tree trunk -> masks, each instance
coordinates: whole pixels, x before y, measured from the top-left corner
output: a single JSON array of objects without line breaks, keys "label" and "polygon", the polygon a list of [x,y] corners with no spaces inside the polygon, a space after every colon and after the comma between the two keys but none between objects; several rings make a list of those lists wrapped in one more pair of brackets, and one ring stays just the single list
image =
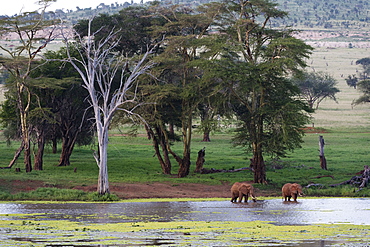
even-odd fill
[{"label": "tree trunk", "polygon": [[185,177],[189,174],[191,162],[190,160],[191,146],[192,125],[192,120],[191,113],[183,123],[182,125],[183,145],[183,156],[182,160],[179,164],[179,168],[178,175],[179,178]]},{"label": "tree trunk", "polygon": [[175,140],[175,136],[174,125],[173,123],[169,123],[169,139],[171,140]]},{"label": "tree trunk", "polygon": [[167,148],[169,141],[169,139],[166,133],[165,127],[163,126],[161,126],[156,128],[157,135],[159,138],[159,144],[161,147],[163,155],[163,160],[162,169],[164,173],[170,175],[172,167],[169,155],[169,152]]},{"label": "tree trunk", "polygon": [[202,125],[204,129],[203,134],[203,138],[202,142],[208,142],[212,141],[210,139],[211,126],[210,128],[212,122],[213,116],[214,115],[211,107],[207,104],[205,104],[200,111],[201,125]]},{"label": "tree trunk", "polygon": [[99,165],[98,163],[99,168],[99,172],[98,183],[97,192],[101,195],[109,194],[110,192],[108,177],[108,169],[107,158],[108,138],[108,130],[105,129],[103,130],[98,131],[99,155],[99,157],[95,157],[99,159]]},{"label": "tree trunk", "polygon": [[196,167],[195,172],[197,173],[201,173],[203,169],[203,165],[205,161],[205,147],[199,151],[198,152],[198,157],[196,163]]},{"label": "tree trunk", "polygon": [[34,170],[43,170],[43,158],[45,143],[45,137],[44,133],[45,133],[43,128],[39,129],[41,130],[37,130],[37,145],[38,147],[37,152],[35,156]]},{"label": "tree trunk", "polygon": [[28,115],[28,110],[30,98],[30,96],[29,91],[27,94],[28,102],[25,106],[24,103],[23,98],[23,91],[25,88],[23,84],[18,82],[17,85],[17,97],[18,103],[17,101],[20,117],[21,133],[22,137],[22,141],[24,144],[24,160],[25,168],[26,172],[31,172],[32,170],[31,157],[30,140],[29,136]]},{"label": "tree trunk", "polygon": [[60,157],[58,166],[69,166],[70,164],[70,158],[72,154],[74,147],[75,143],[75,139],[66,137],[63,137],[62,140],[62,149]]},{"label": "tree trunk", "polygon": [[254,183],[267,184],[266,175],[266,170],[264,161],[261,148],[260,145],[256,144],[253,145],[256,146],[253,151],[252,165],[254,173]]},{"label": "tree trunk", "polygon": [[55,154],[57,153],[57,138],[54,137],[52,140],[52,153]]},{"label": "tree trunk", "polygon": [[11,168],[15,163],[15,162],[19,157],[21,153],[24,149],[24,143],[22,139],[21,145],[17,150],[12,160],[9,164],[8,167]]},{"label": "tree trunk", "polygon": [[25,143],[24,152],[24,160],[26,172],[30,172],[32,171],[31,158],[31,156],[30,141],[28,138],[26,145]]},{"label": "tree trunk", "polygon": [[205,128],[204,132],[203,133],[203,137],[202,142],[211,142],[210,137],[210,132],[209,128]]},{"label": "tree trunk", "polygon": [[[167,175],[171,175],[171,164],[169,159],[167,150],[163,150],[163,148],[161,149],[165,152],[167,152],[167,154],[165,153],[163,153],[163,158],[162,156],[159,148],[159,144],[157,138],[153,138],[153,144],[155,151],[155,155],[156,155],[158,159],[162,169],[162,173]],[[162,147],[162,144],[161,145]]]},{"label": "tree trunk", "polygon": [[51,137],[52,145],[52,153],[55,154],[57,153],[57,142],[58,142],[56,126],[58,125],[54,124],[53,123],[52,139]]},{"label": "tree trunk", "polygon": [[323,136],[319,136],[319,140],[320,156],[319,154],[320,160],[320,165],[322,169],[327,170],[327,164],[326,159],[324,153],[324,146],[325,144]]},{"label": "tree trunk", "polygon": [[[155,129],[156,135],[151,128],[145,125],[145,128],[150,139],[151,137],[153,144],[153,145],[155,152],[155,154],[157,157],[161,166],[163,174],[171,175],[171,163],[169,158],[169,154],[167,148],[167,144],[165,144],[169,141],[165,139],[167,139],[163,133],[163,129],[158,126]],[[159,147],[160,146],[161,146],[163,155],[163,158]]]},{"label": "tree trunk", "polygon": [[180,165],[178,173],[178,178],[182,178],[187,176],[188,175],[189,175],[191,161],[190,163],[190,152],[189,154],[183,157],[182,162],[178,165]]}]

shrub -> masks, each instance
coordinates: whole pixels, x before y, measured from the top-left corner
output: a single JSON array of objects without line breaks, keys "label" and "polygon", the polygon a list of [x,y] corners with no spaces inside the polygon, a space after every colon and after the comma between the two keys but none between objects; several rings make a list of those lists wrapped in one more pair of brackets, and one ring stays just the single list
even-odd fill
[{"label": "shrub", "polygon": [[366,188],[362,190],[360,190],[356,187],[349,185],[345,185],[343,186],[329,187],[310,188],[306,188],[305,190],[305,194],[309,196],[335,196],[354,197],[369,197],[370,195],[370,190]]}]

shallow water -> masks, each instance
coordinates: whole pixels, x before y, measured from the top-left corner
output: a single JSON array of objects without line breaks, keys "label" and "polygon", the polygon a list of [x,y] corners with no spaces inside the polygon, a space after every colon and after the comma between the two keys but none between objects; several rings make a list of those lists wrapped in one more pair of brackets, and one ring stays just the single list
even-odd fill
[{"label": "shallow water", "polygon": [[[0,203],[0,220],[22,220],[27,224],[37,221],[62,220],[76,222],[83,227],[93,224],[110,223],[131,223],[134,230],[137,222],[178,222],[183,225],[185,221],[218,222],[254,222],[267,221],[279,226],[325,224],[330,224],[330,228],[343,224],[369,226],[370,199],[350,198],[306,199],[299,198],[298,202],[284,202],[280,199],[267,200],[245,203],[232,203],[228,200],[222,201],[184,202],[130,202],[108,203],[61,203],[41,204]],[[298,238],[276,239],[268,236],[253,240],[250,233],[246,232],[240,239],[236,239],[231,235],[225,235],[217,229],[220,223],[216,223],[216,230],[194,234],[186,234],[179,231],[171,232],[161,228],[152,230],[123,232],[113,232],[82,230],[70,231],[41,229],[36,225],[33,230],[20,230],[10,227],[0,228],[0,246],[91,246],[96,247],[117,246],[229,246],[230,241],[232,246],[302,246],[306,247],[325,246],[370,246],[369,237],[361,237],[356,240],[351,240],[354,236],[341,235],[325,237],[325,239],[306,239],[301,237],[311,230],[305,230],[297,233]],[[107,240],[110,244],[104,244]]]},{"label": "shallow water", "polygon": [[232,203],[228,201],[182,202],[140,202],[118,203],[72,203],[32,204],[20,204],[12,203],[0,204],[0,219],[19,218],[15,216],[6,216],[16,214],[27,215],[27,219],[40,220],[59,220],[66,219],[74,221],[78,221],[96,223],[107,223],[149,221],[167,222],[170,221],[241,221],[243,222],[261,220],[259,221],[272,221],[276,224],[281,225],[322,224],[338,224],[343,223],[361,225],[370,225],[369,217],[363,217],[370,214],[370,199],[336,198],[327,198],[325,199],[300,199],[297,203],[291,202],[284,202],[279,199],[261,201],[245,203]]}]

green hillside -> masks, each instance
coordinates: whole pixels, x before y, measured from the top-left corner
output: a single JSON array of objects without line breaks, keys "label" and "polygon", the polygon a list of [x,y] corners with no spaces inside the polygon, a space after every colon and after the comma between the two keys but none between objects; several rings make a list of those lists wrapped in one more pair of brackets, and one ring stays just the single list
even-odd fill
[{"label": "green hillside", "polygon": [[[275,26],[286,25],[305,30],[324,30],[328,32],[335,31],[370,31],[370,2],[363,0],[331,0],[327,1],[313,0],[271,0],[279,5],[279,9],[289,12],[289,16],[283,20],[271,24]],[[122,9],[131,6],[141,6],[150,4],[150,0],[141,4],[125,2],[117,2],[116,4],[108,5],[102,3],[94,8],[79,9],[75,11],[70,10],[64,11],[60,10],[56,11],[57,17],[75,23],[82,18],[88,18],[94,15],[101,14],[113,14],[117,13]],[[213,2],[210,0],[200,0],[196,1],[190,0],[160,0],[162,4],[167,6],[171,4],[184,4],[193,7],[206,3]],[[354,39],[369,41],[369,37],[363,36],[351,37]],[[50,18],[55,17],[55,14],[50,14]],[[342,36],[346,37],[345,32]]]}]

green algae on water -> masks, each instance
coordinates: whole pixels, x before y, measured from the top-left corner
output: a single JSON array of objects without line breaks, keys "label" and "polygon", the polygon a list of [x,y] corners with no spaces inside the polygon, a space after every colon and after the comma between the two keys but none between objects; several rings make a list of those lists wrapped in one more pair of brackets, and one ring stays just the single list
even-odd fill
[{"label": "green algae on water", "polygon": [[288,225],[282,226],[273,224],[273,222],[259,221],[245,222],[221,221],[183,221],[161,222],[141,222],[119,223],[87,223],[75,222],[67,220],[30,221],[22,220],[0,220],[0,226],[1,232],[5,232],[6,236],[0,237],[1,241],[5,241],[9,245],[18,245],[20,239],[23,244],[28,239],[32,245],[37,246],[38,241],[43,247],[45,243],[51,244],[66,244],[70,245],[88,241],[91,244],[119,244],[130,243],[147,245],[156,242],[180,245],[199,244],[210,246],[217,243],[217,245],[231,245],[235,246],[253,242],[253,245],[266,245],[267,243],[302,242],[310,240],[348,241],[352,243],[361,243],[370,241],[370,228],[366,225],[334,224],[304,225]]}]

